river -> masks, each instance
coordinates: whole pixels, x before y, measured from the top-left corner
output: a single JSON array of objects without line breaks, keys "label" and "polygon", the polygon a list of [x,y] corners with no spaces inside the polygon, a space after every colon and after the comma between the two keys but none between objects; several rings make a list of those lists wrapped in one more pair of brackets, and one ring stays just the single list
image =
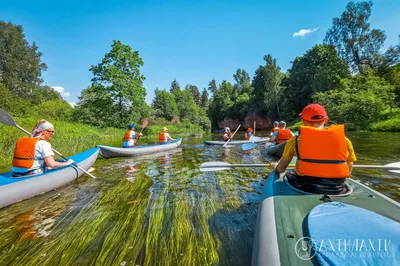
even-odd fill
[{"label": "river", "polygon": [[[232,163],[267,163],[263,146],[259,144],[256,150],[243,151],[238,147],[222,148],[202,145],[204,139],[188,137],[184,139],[181,147],[172,151],[138,157],[106,159],[99,157],[94,166],[97,180],[83,177],[68,185],[56,190],[12,205],[0,210],[0,265],[249,265],[251,261],[252,243],[259,199],[265,179],[271,169],[258,168],[204,173],[199,171],[199,164],[209,161],[222,161]],[[349,132],[348,136],[353,142],[358,159],[357,164],[384,164],[400,161],[400,133]],[[400,176],[386,171],[355,169],[353,178],[400,202]]]}]

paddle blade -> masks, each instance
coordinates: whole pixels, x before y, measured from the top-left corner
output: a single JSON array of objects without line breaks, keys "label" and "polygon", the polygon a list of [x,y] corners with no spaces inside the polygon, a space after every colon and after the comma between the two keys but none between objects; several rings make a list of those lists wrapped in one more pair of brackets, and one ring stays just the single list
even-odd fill
[{"label": "paddle blade", "polygon": [[204,172],[217,171],[226,170],[230,170],[231,168],[229,163],[221,162],[207,162],[200,165],[200,171]]},{"label": "paddle blade", "polygon": [[398,173],[400,174],[400,162],[396,162],[394,163],[393,163],[385,165],[385,167],[395,167],[399,168],[399,170],[389,170],[389,171],[394,173]]},{"label": "paddle blade", "polygon": [[143,120],[142,125],[142,129],[146,128],[148,124],[148,120]]},{"label": "paddle blade", "polygon": [[258,146],[257,145],[256,143],[246,143],[241,145],[242,150],[250,150]]},{"label": "paddle blade", "polygon": [[7,112],[0,108],[0,123],[10,126],[16,126],[16,124],[14,120]]}]

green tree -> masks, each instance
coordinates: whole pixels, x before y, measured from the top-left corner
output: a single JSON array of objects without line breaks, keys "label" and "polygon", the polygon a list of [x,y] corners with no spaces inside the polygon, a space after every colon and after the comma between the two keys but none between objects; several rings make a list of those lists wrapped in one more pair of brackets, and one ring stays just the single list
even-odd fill
[{"label": "green tree", "polygon": [[330,45],[315,45],[312,49],[308,50],[302,57],[296,57],[290,70],[288,70],[288,74],[282,81],[284,88],[282,92],[282,106],[284,107],[285,117],[292,118],[296,117],[299,112],[308,104],[312,102],[312,95],[317,92],[322,92],[337,89],[340,84],[340,80],[350,76],[350,74],[346,63],[338,57],[338,55],[334,47]]},{"label": "green tree", "polygon": [[213,79],[209,82],[208,89],[213,95],[218,91],[218,89],[215,79]]},{"label": "green tree", "polygon": [[204,108],[208,106],[209,99],[208,97],[208,93],[205,87],[202,92],[201,97],[200,107]]},{"label": "green tree", "polygon": [[367,129],[372,122],[376,122],[381,112],[393,105],[394,96],[393,91],[393,86],[382,78],[375,75],[372,73],[366,72],[364,74],[342,80],[338,89],[315,93],[313,100],[325,106],[327,110],[330,119],[336,123],[346,123],[351,129]]},{"label": "green tree", "polygon": [[208,112],[211,121],[214,128],[218,128],[218,122],[223,121],[230,113],[228,112],[234,103],[231,98],[232,97],[233,87],[230,83],[224,80],[221,84],[219,88],[215,93],[212,98],[209,105]]},{"label": "green tree", "polygon": [[175,94],[181,91],[180,85],[179,84],[176,80],[175,78],[171,83],[170,92],[170,93]]},{"label": "green tree", "polygon": [[189,84],[185,88],[185,90],[188,90],[192,95],[194,99],[196,104],[200,106],[201,102],[201,96],[199,91],[197,87],[197,86]]},{"label": "green tree", "polygon": [[161,117],[166,119],[170,121],[173,117],[179,115],[178,107],[177,106],[174,95],[164,90],[160,90],[156,89],[155,92],[155,97],[153,101],[152,106],[155,110],[157,112],[155,113],[156,117]]},{"label": "green tree", "polygon": [[21,83],[30,83],[38,85],[42,82],[41,75],[42,71],[46,70],[47,67],[45,63],[41,61],[42,53],[38,51],[38,47],[34,41],[31,45],[26,41],[22,26],[12,24],[11,22],[7,23],[3,21],[0,21],[0,81],[13,93],[17,95],[18,88],[21,86]]},{"label": "green tree", "polygon": [[234,86],[239,95],[245,93],[250,94],[252,89],[251,86],[250,77],[248,73],[245,70],[241,69],[237,69],[236,73],[233,76],[235,80],[236,84]]},{"label": "green tree", "polygon": [[38,105],[38,113],[41,118],[48,119],[56,119],[66,121],[71,121],[72,119],[73,109],[70,104],[63,100],[57,100],[44,101]]},{"label": "green tree", "polygon": [[281,86],[281,81],[283,76],[280,71],[280,67],[276,64],[276,59],[272,58],[269,54],[263,57],[266,63],[264,66],[260,66],[256,71],[255,75],[253,79],[252,85],[254,89],[253,92],[256,106],[261,114],[275,114],[279,117],[280,116],[279,101]]},{"label": "green tree", "polygon": [[[88,87],[81,92],[81,96],[79,97],[79,101],[75,107],[73,114],[74,119],[83,123],[103,127],[123,127],[130,122],[129,119],[130,114],[128,109],[119,109],[112,96],[105,87],[98,85],[94,84]],[[127,118],[121,121],[120,116],[122,115]]]},{"label": "green tree", "polygon": [[374,68],[374,57],[380,54],[380,50],[382,47],[386,38],[385,34],[382,30],[376,29],[370,29],[370,25],[368,21],[370,17],[371,13],[372,2],[359,2],[357,3],[351,2],[347,4],[346,9],[342,14],[340,18],[334,18],[332,28],[328,30],[325,38],[324,43],[336,46],[339,56],[347,62],[355,72],[363,72],[370,68]]},{"label": "green tree", "polygon": [[[119,41],[114,41],[111,47],[111,51],[106,53],[100,64],[91,67],[90,69],[93,73],[92,86],[83,91],[78,104],[79,110],[83,108],[87,109],[83,114],[89,113],[93,117],[97,117],[99,109],[103,109],[107,112],[113,112],[106,115],[102,116],[103,121],[96,122],[92,120],[94,124],[105,124],[109,126],[124,127],[132,120],[138,121],[148,116],[150,112],[150,110],[145,101],[146,92],[143,86],[144,77],[140,72],[140,67],[143,66],[143,61],[140,57],[138,51],[132,51],[131,47],[123,44]],[[102,104],[97,106],[90,105]],[[90,100],[88,97],[94,97]]]}]

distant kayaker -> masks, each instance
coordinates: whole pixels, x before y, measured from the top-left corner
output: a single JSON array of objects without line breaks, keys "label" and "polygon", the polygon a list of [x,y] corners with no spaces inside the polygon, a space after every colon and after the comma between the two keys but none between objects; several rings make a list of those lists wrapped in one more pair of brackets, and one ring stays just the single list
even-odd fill
[{"label": "distant kayaker", "polygon": [[49,122],[45,120],[40,120],[35,126],[31,135],[31,137],[22,137],[17,141],[12,162],[12,167],[13,177],[23,177],[31,175],[40,174],[44,172],[46,167],[57,168],[72,164],[74,161],[70,159],[65,162],[57,162],[54,158],[54,154],[51,145],[48,140],[54,136],[55,132],[54,126]]},{"label": "distant kayaker", "polygon": [[162,143],[175,140],[176,139],[174,139],[169,135],[168,130],[165,126],[162,130],[162,131],[159,135],[159,142]]},{"label": "distant kayaker", "polygon": [[347,192],[347,188],[344,184],[345,180],[350,177],[351,172],[356,156],[351,141],[345,137],[344,125],[332,125],[326,128],[324,127],[328,120],[328,117],[324,107],[318,104],[310,104],[303,109],[301,116],[303,125],[299,128],[299,136],[293,137],[287,141],[282,157],[278,163],[270,163],[276,172],[280,173],[284,172],[294,156],[298,157],[296,164],[296,169],[287,172],[286,176],[290,184],[296,188],[310,193],[331,194],[342,194]]},{"label": "distant kayaker", "polygon": [[253,134],[253,130],[252,128],[248,128],[247,131],[246,133],[245,131],[245,140],[249,140],[252,139],[250,138],[254,136]]},{"label": "distant kayaker", "polygon": [[272,142],[276,141],[277,144],[279,144],[288,140],[295,135],[294,134],[289,128],[286,128],[286,122],[284,121],[280,121],[279,124],[278,130],[275,131],[271,137],[270,140]]},{"label": "distant kayaker", "polygon": [[232,138],[232,134],[233,136],[232,132],[231,132],[229,127],[225,127],[224,130],[224,136],[223,134],[224,141],[227,141]]},{"label": "distant kayaker", "polygon": [[274,121],[273,124],[273,128],[271,129],[270,136],[272,136],[279,128],[279,122],[278,121]]},{"label": "distant kayaker", "polygon": [[135,144],[135,139],[140,136],[144,136],[143,135],[142,133],[137,133],[134,131],[135,127],[136,124],[134,123],[128,125],[128,130],[125,134],[123,138],[123,146],[124,148],[133,147]]}]

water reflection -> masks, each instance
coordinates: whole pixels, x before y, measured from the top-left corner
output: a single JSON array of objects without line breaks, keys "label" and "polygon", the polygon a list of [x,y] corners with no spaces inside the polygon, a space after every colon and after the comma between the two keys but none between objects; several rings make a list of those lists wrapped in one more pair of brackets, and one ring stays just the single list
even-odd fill
[{"label": "water reflection", "polygon": [[[227,171],[201,173],[198,168],[201,163],[209,161],[225,161],[231,163],[266,163],[262,144],[253,150],[242,151],[239,145],[226,148],[203,145],[201,140],[193,138],[192,142],[186,139],[181,147],[175,150],[145,156],[125,158],[100,159],[96,162],[94,174],[99,178],[94,180],[84,177],[68,186],[16,204],[0,210],[0,265],[219,265],[249,265],[251,260],[251,251],[259,198],[263,187],[264,179],[270,170],[265,168],[243,168]],[[390,196],[399,199],[398,176],[380,171],[357,171],[355,177]],[[358,140],[353,141],[361,162],[379,163],[394,159],[385,154],[389,151],[383,148],[381,153],[371,152],[368,146],[375,145],[368,137],[369,142],[364,144]],[[389,152],[399,149],[398,144],[392,144]],[[393,155],[399,156],[400,151]]]}]

